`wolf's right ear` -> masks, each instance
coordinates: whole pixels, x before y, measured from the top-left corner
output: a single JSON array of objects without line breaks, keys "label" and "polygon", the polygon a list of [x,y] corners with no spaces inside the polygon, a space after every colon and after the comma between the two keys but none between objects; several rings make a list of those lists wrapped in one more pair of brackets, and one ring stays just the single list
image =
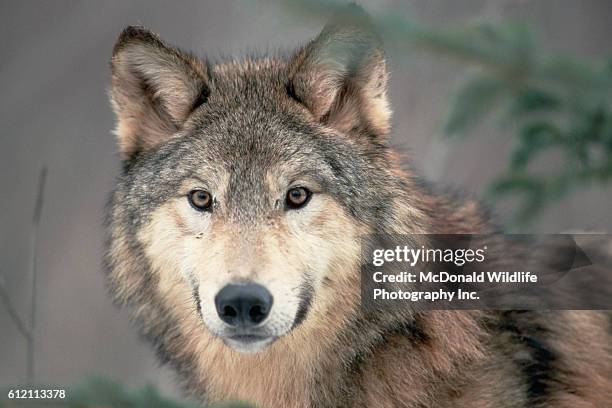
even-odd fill
[{"label": "wolf's right ear", "polygon": [[319,36],[296,54],[290,62],[290,80],[287,88],[290,96],[302,103],[312,114],[316,120],[344,132],[358,131],[373,137],[384,136],[389,132],[391,114],[387,97],[387,72],[382,42],[376,33],[370,18],[359,6],[350,5],[334,17],[325,27]]},{"label": "wolf's right ear", "polygon": [[206,67],[200,60],[184,52],[168,46],[154,34],[140,26],[129,26],[121,33],[114,47],[111,63],[112,73],[111,100],[117,119],[115,133],[118,137],[119,151],[125,159],[135,154],[152,148],[169,139],[177,132],[193,110],[203,103],[208,96],[208,79]]}]

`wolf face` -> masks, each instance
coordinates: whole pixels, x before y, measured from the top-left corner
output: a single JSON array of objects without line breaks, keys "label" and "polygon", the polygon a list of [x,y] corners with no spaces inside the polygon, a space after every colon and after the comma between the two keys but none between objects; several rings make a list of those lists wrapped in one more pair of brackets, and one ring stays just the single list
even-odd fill
[{"label": "wolf face", "polygon": [[[279,125],[275,130],[244,127],[215,128],[199,127],[196,136],[169,144],[171,162],[180,163],[181,172],[174,163],[166,169],[163,163],[150,174],[169,173],[163,180],[165,186],[151,189],[158,194],[163,190],[164,201],[156,205],[144,203],[143,208],[155,207],[137,234],[148,260],[159,273],[180,273],[191,286],[196,304],[208,329],[239,350],[256,350],[299,324],[306,316],[315,292],[332,268],[354,257],[356,231],[349,231],[342,221],[347,217],[340,201],[329,190],[334,173],[307,143],[293,151],[302,135]],[[287,141],[273,148],[264,143],[269,133]],[[345,229],[347,236],[338,236],[338,229]],[[141,186],[151,185],[149,181],[144,181]],[[248,140],[247,148],[241,144]]]},{"label": "wolf face", "polygon": [[289,57],[250,59],[213,64],[166,45],[153,34],[140,27],[130,27],[121,34],[113,52],[111,100],[118,119],[116,133],[125,167],[111,205],[110,222],[115,230],[110,247],[113,269],[128,268],[115,260],[129,248],[139,254],[140,267],[157,281],[187,286],[192,298],[187,307],[196,309],[207,330],[238,351],[258,352],[308,319],[309,313],[329,313],[334,300],[324,292],[358,268],[361,255],[359,235],[369,233],[394,199],[389,184],[392,177],[384,166],[389,116],[386,94],[387,75],[380,43],[361,14],[357,13],[327,26],[318,38]]}]

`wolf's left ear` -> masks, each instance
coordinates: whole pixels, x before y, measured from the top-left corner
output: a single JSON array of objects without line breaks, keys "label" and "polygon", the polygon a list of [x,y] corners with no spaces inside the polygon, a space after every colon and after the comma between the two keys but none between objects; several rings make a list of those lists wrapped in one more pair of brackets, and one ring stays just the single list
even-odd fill
[{"label": "wolf's left ear", "polygon": [[117,126],[115,132],[118,138],[119,150],[124,158],[128,158],[137,153],[151,149],[170,139],[180,128],[193,110],[207,99],[208,93],[206,67],[200,60],[184,52],[168,46],[154,34],[142,27],[130,26],[121,33],[115,45],[111,62],[112,74],[111,101],[117,117]]},{"label": "wolf's left ear", "polygon": [[353,4],[327,24],[319,36],[294,56],[290,64],[291,73],[288,88],[290,95],[305,105],[317,120],[341,131],[346,132],[357,130],[372,136],[386,135],[389,131],[391,114],[387,97],[387,81],[388,77],[382,43],[365,12]]}]

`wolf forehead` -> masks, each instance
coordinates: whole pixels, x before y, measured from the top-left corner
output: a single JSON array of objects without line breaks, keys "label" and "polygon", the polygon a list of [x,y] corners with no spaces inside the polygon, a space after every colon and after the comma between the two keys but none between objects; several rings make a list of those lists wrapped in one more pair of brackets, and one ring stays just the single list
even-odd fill
[{"label": "wolf forehead", "polygon": [[351,164],[357,160],[351,152],[331,141],[316,140],[314,136],[284,124],[275,126],[270,120],[263,119],[255,123],[253,117],[241,118],[234,111],[235,123],[216,123],[203,114],[204,125],[195,126],[185,134],[177,137],[153,152],[133,158],[126,168],[124,182],[131,187],[130,193],[153,199],[150,194],[141,194],[145,192],[153,192],[162,200],[175,194],[185,182],[191,181],[195,186],[224,191],[224,200],[236,202],[247,200],[253,202],[275,193],[275,188],[287,188],[291,182],[305,181],[314,183],[323,190],[333,193],[342,193],[334,190],[336,186],[350,183],[346,178],[359,175],[350,171]]},{"label": "wolf forehead", "polygon": [[210,189],[213,194],[223,191],[223,197],[216,196],[222,206],[230,206],[235,210],[241,209],[253,216],[259,213],[264,215],[282,195],[291,183],[309,183],[307,187],[315,187],[322,193],[331,195],[350,213],[364,217],[369,210],[367,203],[373,203],[377,197],[368,197],[373,192],[366,189],[372,182],[373,175],[364,171],[368,166],[356,147],[343,141],[289,115],[262,111],[255,107],[235,109],[222,116],[210,115],[217,109],[213,98],[194,115],[193,124],[184,130],[182,135],[174,138],[154,151],[134,157],[126,167],[121,185],[140,220],[146,221],[146,215],[169,199],[187,191],[180,191],[186,182],[195,187]]},{"label": "wolf forehead", "polygon": [[217,121],[208,117],[204,108],[195,125],[184,134],[170,141],[156,150],[145,155],[136,156],[125,168],[120,187],[141,216],[143,207],[151,211],[179,193],[186,193],[180,189],[187,183],[194,187],[210,189],[213,195],[223,190],[223,197],[214,197],[223,201],[220,205],[248,209],[253,213],[268,210],[293,183],[304,183],[322,193],[332,195],[349,213],[365,215],[368,210],[365,204],[374,200],[367,188],[372,182],[372,175],[365,172],[365,160],[350,144],[344,145],[328,135],[318,133],[306,124],[294,122],[289,117],[277,118],[272,115],[246,111],[229,113],[227,118]]}]

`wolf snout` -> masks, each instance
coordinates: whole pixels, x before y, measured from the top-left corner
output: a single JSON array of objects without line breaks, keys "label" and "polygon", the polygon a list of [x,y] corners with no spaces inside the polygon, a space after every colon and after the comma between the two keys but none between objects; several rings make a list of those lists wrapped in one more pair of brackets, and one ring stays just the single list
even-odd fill
[{"label": "wolf snout", "polygon": [[269,313],[273,303],[273,299],[270,293],[264,286],[252,283],[246,284],[228,284],[219,291],[215,298],[215,304],[218,315],[222,321],[234,327],[243,328],[255,326],[265,320]]}]

